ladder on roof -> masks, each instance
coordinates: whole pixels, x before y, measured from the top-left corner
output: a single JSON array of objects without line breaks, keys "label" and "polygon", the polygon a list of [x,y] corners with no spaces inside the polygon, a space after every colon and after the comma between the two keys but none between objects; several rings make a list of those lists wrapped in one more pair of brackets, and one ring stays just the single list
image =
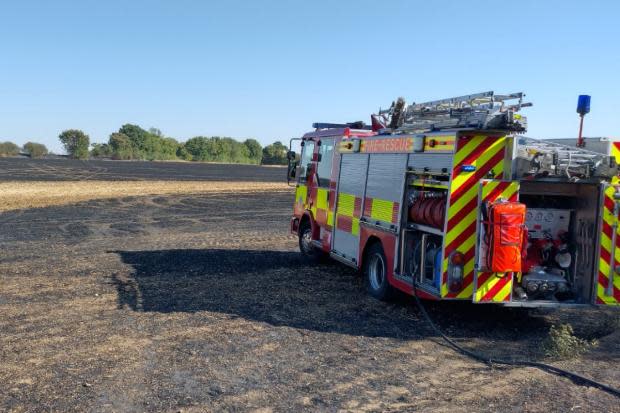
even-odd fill
[{"label": "ladder on roof", "polygon": [[518,168],[518,174],[541,174],[565,177],[572,179],[576,177],[587,178],[595,176],[604,177],[611,177],[618,173],[614,158],[606,155],[581,148],[568,146],[553,142],[521,136],[518,140],[516,159],[524,161],[525,167]]},{"label": "ladder on roof", "polygon": [[411,132],[422,131],[461,128],[493,129],[520,132],[526,131],[527,126],[526,117],[517,114],[521,108],[532,106],[532,104],[523,102],[525,96],[523,92],[501,95],[490,91],[421,103],[406,104],[404,99],[400,98],[393,102],[389,109],[380,110],[373,120],[392,129]]}]

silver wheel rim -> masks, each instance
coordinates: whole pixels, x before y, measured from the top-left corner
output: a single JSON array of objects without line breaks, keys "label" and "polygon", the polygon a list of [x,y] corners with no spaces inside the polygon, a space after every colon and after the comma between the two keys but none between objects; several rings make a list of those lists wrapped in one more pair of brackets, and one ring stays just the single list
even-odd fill
[{"label": "silver wheel rim", "polygon": [[369,267],[369,278],[371,286],[373,290],[377,290],[381,289],[383,285],[385,280],[384,263],[383,259],[380,254],[375,254],[370,258]]},{"label": "silver wheel rim", "polygon": [[306,254],[311,254],[312,252],[312,247],[311,243],[312,239],[312,232],[310,229],[306,229],[302,234],[301,243],[303,252]]}]

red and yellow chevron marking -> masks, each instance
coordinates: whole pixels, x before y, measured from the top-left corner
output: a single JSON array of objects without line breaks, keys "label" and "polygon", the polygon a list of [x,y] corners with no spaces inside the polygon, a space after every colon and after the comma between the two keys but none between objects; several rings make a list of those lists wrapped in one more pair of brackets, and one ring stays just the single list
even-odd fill
[{"label": "red and yellow chevron marking", "polygon": [[[600,246],[599,269],[596,290],[596,303],[606,305],[620,305],[620,274],[614,272],[613,283],[610,296],[608,290],[610,274],[610,264],[612,256],[611,250],[612,250],[611,240],[613,233],[613,227],[614,221],[618,222],[618,217],[614,217],[614,200],[613,195],[616,191],[615,187],[620,184],[620,178],[614,177],[611,182],[612,185],[605,189],[602,216],[602,227],[600,233]],[[616,242],[613,267],[614,269],[620,264],[620,224],[617,229]],[[620,142],[613,142],[611,146],[611,155],[615,157],[616,161],[620,163]]]},{"label": "red and yellow chevron marking", "polygon": [[[476,274],[474,302],[506,302],[510,301],[513,283],[513,275],[500,274],[489,272],[480,272]],[[510,201],[517,201],[519,186],[519,182],[511,182],[485,180],[481,182],[482,186],[482,194],[483,202],[492,202],[500,198],[506,199]]]},{"label": "red and yellow chevron marking", "polygon": [[474,302],[506,302],[510,301],[513,282],[512,274],[499,274],[487,272],[482,272],[477,275],[477,284],[475,293]]},{"label": "red and yellow chevron marking", "polygon": [[395,224],[398,222],[398,218],[400,203],[376,198],[372,198],[366,197],[364,205],[364,216],[369,217],[374,221],[382,221],[388,223]]},{"label": "red and yellow chevron marking", "polygon": [[[443,276],[441,290],[441,297],[465,299],[471,297],[473,292],[476,234],[476,225],[478,209],[478,194],[480,181],[491,174],[496,179],[504,178],[506,149],[511,143],[512,139],[504,136],[495,136],[477,135],[459,137],[453,163],[452,177],[449,190],[449,205],[447,213],[448,220],[445,231],[444,246]],[[448,286],[447,273],[449,256],[452,252],[457,250],[464,254],[465,258],[463,288],[458,292],[449,293]],[[507,182],[491,181],[487,190],[489,199],[501,196],[508,198],[514,198],[518,189]],[[475,167],[474,171],[463,171],[463,165],[471,165]]]},{"label": "red and yellow chevron marking", "polygon": [[[612,180],[612,185],[605,189],[604,196],[600,245],[599,270],[596,291],[596,303],[607,305],[620,305],[620,274],[614,270],[620,265],[620,224],[616,231],[616,239],[615,248],[612,248],[613,224],[618,222],[618,216],[614,216],[614,206],[615,202],[613,196],[620,181],[616,176]],[[614,271],[613,276],[613,286],[610,294],[608,288],[610,280],[610,271]]]},{"label": "red and yellow chevron marking", "polygon": [[359,235],[359,225],[361,214],[361,197],[357,197],[354,195],[343,193],[338,193],[338,203],[336,215],[336,228],[343,231],[348,232],[354,235]]}]

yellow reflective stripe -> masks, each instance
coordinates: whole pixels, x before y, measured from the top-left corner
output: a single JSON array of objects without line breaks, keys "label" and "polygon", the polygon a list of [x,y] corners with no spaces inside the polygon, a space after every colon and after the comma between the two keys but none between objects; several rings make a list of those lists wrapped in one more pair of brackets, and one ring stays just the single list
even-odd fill
[{"label": "yellow reflective stripe", "polygon": [[447,296],[449,292],[448,287],[448,283],[446,282],[445,284],[443,281],[443,273],[442,275],[441,293],[441,297],[443,297]]},{"label": "yellow reflective stripe", "polygon": [[[478,170],[489,162],[491,158],[504,149],[505,138],[500,138],[495,141],[477,158],[472,163]],[[453,179],[451,187],[452,191],[454,191],[458,188],[477,172],[475,171],[465,173],[461,172]],[[503,172],[503,160],[502,160],[492,168],[495,173]],[[501,168],[501,170],[497,170],[494,168]]]},{"label": "yellow reflective stripe", "polygon": [[307,186],[303,185],[298,185],[296,189],[296,194],[295,198],[297,203],[304,204],[306,203],[307,197]]},{"label": "yellow reflective stripe", "polygon": [[378,199],[372,199],[371,218],[382,221],[388,222],[392,222],[392,215],[394,202]]},{"label": "yellow reflective stripe", "polygon": [[425,182],[424,180],[416,179],[410,184],[413,186],[419,186],[421,187],[432,188],[447,189],[448,187],[447,185],[441,184],[433,184]]},{"label": "yellow reflective stripe", "polygon": [[327,225],[332,226],[333,228],[334,222],[334,213],[332,210],[328,210],[327,221]]},{"label": "yellow reflective stripe", "polygon": [[[477,288],[476,293],[476,301],[478,302],[482,301],[483,296],[493,288],[500,280],[500,278],[494,275],[490,277],[489,277],[487,281],[482,285]],[[495,297],[494,297],[492,301],[495,301]]]},{"label": "yellow reflective stripe", "polygon": [[328,190],[326,189],[318,188],[317,191],[316,207],[320,209],[324,209],[327,210],[328,208]]},{"label": "yellow reflective stripe", "polygon": [[[603,259],[601,258],[599,265],[599,271],[603,273],[608,280],[608,276],[610,269],[609,264]],[[616,275],[615,277],[614,275],[614,286],[616,286],[619,290],[620,288],[620,276]],[[618,257],[616,254],[616,258]]]},{"label": "yellow reflective stripe", "polygon": [[[478,209],[475,206],[466,216],[461,219],[455,227],[450,230],[448,234],[446,234],[446,238],[445,245],[448,245],[455,239],[463,232],[472,224],[476,221]],[[465,248],[461,251],[467,251]]]},{"label": "yellow reflective stripe", "polygon": [[497,302],[501,302],[506,301],[511,293],[513,284],[512,282],[508,282],[497,294],[493,297],[492,301]]},{"label": "yellow reflective stripe", "polygon": [[611,146],[611,155],[614,156],[615,159],[617,163],[620,163],[620,151],[612,141]]},{"label": "yellow reflective stripe", "polygon": [[488,197],[490,193],[496,189],[499,185],[501,181],[497,180],[492,180],[494,181],[489,181],[485,182],[482,188],[482,195],[483,199]]},{"label": "yellow reflective stripe", "polygon": [[482,136],[475,136],[461,148],[458,148],[456,153],[454,157],[453,165],[457,165],[463,161],[467,155],[471,153],[482,141],[486,137]]},{"label": "yellow reflective stripe", "polygon": [[[602,231],[601,240],[601,247],[606,250],[609,254],[611,250],[611,241],[608,236],[604,233]],[[620,262],[620,248],[616,248],[614,252],[615,259]],[[603,260],[604,264],[607,268],[607,272],[603,272],[606,276],[608,273],[609,267],[608,269],[609,264]],[[614,278],[618,278],[620,277],[616,277]]]},{"label": "yellow reflective stripe", "polygon": [[502,198],[509,199],[513,197],[518,191],[519,189],[519,183],[517,182],[513,182],[503,191],[500,197]]},{"label": "yellow reflective stripe", "polygon": [[360,222],[359,218],[352,218],[352,227],[351,231],[352,235],[357,235],[359,234]]},{"label": "yellow reflective stripe", "polygon": [[455,215],[466,205],[474,198],[477,197],[479,188],[476,184],[468,190],[453,204],[449,208],[448,219],[450,219]]},{"label": "yellow reflective stripe", "polygon": [[472,282],[463,290],[457,295],[457,298],[464,299],[469,298],[472,296],[473,292],[474,283]]},{"label": "yellow reflective stripe", "polygon": [[355,202],[355,196],[350,194],[342,193],[338,193],[338,214],[341,215],[348,216],[352,217],[354,212]]}]

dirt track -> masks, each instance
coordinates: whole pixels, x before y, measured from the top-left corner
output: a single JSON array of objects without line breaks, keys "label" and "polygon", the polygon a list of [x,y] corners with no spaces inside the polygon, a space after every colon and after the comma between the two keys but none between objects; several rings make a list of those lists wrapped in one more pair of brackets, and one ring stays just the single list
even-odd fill
[{"label": "dirt track", "polygon": [[[531,369],[497,369],[476,363],[443,346],[407,299],[387,305],[367,297],[355,272],[336,264],[308,266],[300,262],[295,240],[287,231],[293,193],[268,192],[264,193],[147,196],[85,202],[77,205],[5,212],[0,215],[0,410],[29,411],[275,411],[488,411],[619,411],[618,400],[596,389],[577,386],[567,380]],[[620,334],[605,327],[610,315],[594,310],[584,314],[565,311],[545,316],[481,306],[443,303],[428,306],[441,327],[469,348],[509,357],[543,358],[539,344],[554,321],[571,321],[580,337],[599,338],[599,345],[582,357],[557,364],[620,387]]]}]

